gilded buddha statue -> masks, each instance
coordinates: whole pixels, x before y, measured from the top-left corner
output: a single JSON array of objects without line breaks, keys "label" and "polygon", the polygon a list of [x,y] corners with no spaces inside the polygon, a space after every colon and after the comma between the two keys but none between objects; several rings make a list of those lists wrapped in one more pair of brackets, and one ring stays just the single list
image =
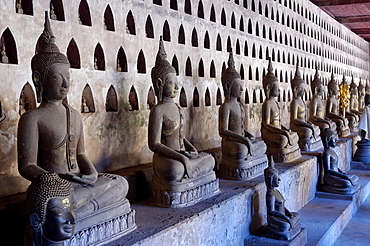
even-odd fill
[{"label": "gilded buddha statue", "polygon": [[184,116],[181,107],[173,101],[176,96],[179,88],[175,70],[172,66],[166,59],[167,55],[164,49],[163,41],[161,36],[160,43],[155,65],[151,72],[152,81],[158,101],[158,103],[151,110],[149,118],[148,139],[149,148],[154,152],[153,161],[154,175],[152,185],[152,197],[156,205],[167,207],[183,207],[188,206],[213,195],[219,191],[218,181],[213,170],[215,164],[215,160],[210,154],[204,153],[198,153],[197,149],[185,138],[183,130]]},{"label": "gilded buddha statue", "polygon": [[219,133],[222,138],[222,159],[220,167],[220,175],[225,178],[230,179],[250,179],[259,175],[262,174],[267,164],[267,158],[265,154],[267,148],[264,142],[260,140],[256,140],[255,137],[244,129],[244,123],[245,113],[243,105],[237,100],[239,99],[243,90],[241,83],[241,76],[235,69],[235,65],[232,52],[229,53],[228,67],[222,75],[221,79],[225,97],[225,102],[219,107]]}]

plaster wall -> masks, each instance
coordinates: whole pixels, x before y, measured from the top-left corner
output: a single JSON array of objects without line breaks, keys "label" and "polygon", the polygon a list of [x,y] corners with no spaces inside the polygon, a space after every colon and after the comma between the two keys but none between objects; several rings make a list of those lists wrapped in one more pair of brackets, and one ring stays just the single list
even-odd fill
[{"label": "plaster wall", "polygon": [[[343,72],[349,81],[352,73],[357,84],[358,78],[369,79],[368,68],[369,50],[368,43],[332,19],[310,2],[301,0],[293,1],[291,7],[285,5],[280,1],[267,0],[255,1],[229,1],[191,0],[191,15],[185,13],[185,1],[177,1],[178,10],[170,9],[170,0],[162,0],[162,5],[156,5],[150,0],[111,0],[87,1],[91,16],[92,26],[80,25],[78,19],[78,12],[80,1],[63,0],[65,21],[51,20],[51,25],[61,52],[66,54],[69,43],[73,38],[77,45],[80,57],[81,69],[71,69],[71,85],[67,103],[76,108],[81,110],[82,92],[87,83],[91,87],[95,106],[95,113],[82,113],[85,132],[86,150],[90,158],[99,171],[109,171],[150,162],[152,154],[147,145],[147,130],[149,110],[147,104],[147,97],[151,84],[150,71],[154,64],[158,46],[159,36],[163,34],[163,27],[166,20],[169,26],[171,41],[165,41],[165,47],[170,63],[176,55],[179,66],[178,84],[185,89],[188,106],[183,108],[186,116],[186,136],[201,150],[220,146],[220,138],[218,134],[218,106],[216,102],[217,89],[221,89],[222,96],[221,74],[223,65],[227,63],[228,56],[227,49],[232,47],[235,54],[236,69],[242,73],[244,91],[241,100],[246,110],[246,128],[253,134],[260,137],[261,107],[265,96],[262,89],[262,79],[267,69],[267,56],[271,56],[276,74],[281,81],[280,107],[282,111],[282,124],[289,125],[289,102],[292,97],[289,81],[294,77],[295,64],[299,59],[300,70],[309,90],[309,81],[313,78],[315,65],[319,67],[321,75],[326,86],[332,71],[341,79]],[[15,1],[3,1],[0,8],[0,32],[9,29],[14,39],[17,52],[17,64],[8,64],[0,63],[1,87],[0,101],[7,118],[0,123],[0,186],[0,197],[24,191],[29,183],[18,175],[16,152],[17,126],[19,118],[19,99],[23,87],[28,81],[33,89],[30,62],[35,52],[36,43],[43,29],[44,11],[49,9],[49,1],[33,0],[33,15],[19,14],[15,12]],[[118,112],[106,112],[105,105],[107,91],[112,84],[118,95]],[[99,42],[103,50],[105,59],[105,71],[94,70],[94,50]],[[128,68],[128,72],[117,72],[116,68],[117,52],[122,45],[126,55]],[[109,31],[104,29],[104,12],[108,5],[112,9],[115,31]],[[129,111],[129,93],[133,85],[138,96],[139,110]],[[127,33],[127,16],[131,10],[134,19],[136,35]],[[137,67],[139,52],[144,53],[146,73],[138,73]],[[145,25],[149,15],[153,24],[154,38],[147,38]],[[200,103],[199,107],[193,107],[193,92],[196,87],[199,93]],[[179,28],[181,24],[184,28],[185,44],[178,44]],[[192,76],[185,76],[187,58],[191,61]],[[199,47],[192,47],[192,33],[196,29]],[[204,66],[204,77],[198,76],[199,62],[202,58]],[[205,94],[207,87],[210,93],[211,106],[205,106]],[[210,65],[214,61],[216,78],[210,77]],[[203,6],[204,18],[197,17],[201,1]],[[204,41],[207,32],[210,40],[210,48],[205,48]],[[216,50],[216,42],[218,34],[221,39],[221,51]],[[216,22],[210,21],[212,5],[215,13]],[[223,10],[225,14],[225,25],[221,24]],[[234,14],[235,28],[231,22]],[[284,44],[286,34],[288,43]],[[256,4],[252,11],[252,2]]]}]

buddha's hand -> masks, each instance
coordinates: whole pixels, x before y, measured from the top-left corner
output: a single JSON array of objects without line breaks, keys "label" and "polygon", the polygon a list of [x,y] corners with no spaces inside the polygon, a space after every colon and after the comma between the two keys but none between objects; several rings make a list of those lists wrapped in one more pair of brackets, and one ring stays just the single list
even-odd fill
[{"label": "buddha's hand", "polygon": [[65,176],[67,179],[73,181],[85,184],[91,184],[95,183],[98,177],[97,171],[92,173],[88,174],[73,174],[67,173]]},{"label": "buddha's hand", "polygon": [[185,155],[181,161],[183,163],[185,171],[185,175],[189,176],[187,177],[189,178],[193,178],[194,176],[193,177],[193,172],[191,170],[191,163],[189,159],[189,157],[188,159]]}]

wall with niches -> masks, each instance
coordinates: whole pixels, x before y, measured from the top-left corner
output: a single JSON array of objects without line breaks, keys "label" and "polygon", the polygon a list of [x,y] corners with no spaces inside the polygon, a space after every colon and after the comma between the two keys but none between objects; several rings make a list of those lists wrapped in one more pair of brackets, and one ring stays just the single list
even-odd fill
[{"label": "wall with niches", "polygon": [[290,87],[290,80],[294,77],[295,65],[299,64],[301,74],[307,84],[307,101],[312,97],[308,87],[317,67],[326,86],[332,70],[339,81],[344,73],[348,82],[353,73],[356,84],[361,76],[363,82],[369,78],[368,69],[369,50],[368,43],[332,19],[310,2],[301,0],[220,0],[216,1],[202,0],[128,0],[124,1],[112,0],[90,1],[54,0],[50,1],[22,0],[22,10],[17,9],[15,0],[4,2],[0,8],[0,29],[1,33],[0,48],[8,58],[8,64],[3,54],[0,65],[0,73],[2,78],[0,100],[6,119],[0,123],[0,183],[1,187],[0,196],[10,195],[25,190],[29,183],[18,175],[16,152],[16,132],[20,114],[36,106],[30,66],[31,59],[37,49],[38,39],[43,30],[44,10],[50,11],[52,2],[55,15],[50,22],[61,52],[67,54],[71,62],[71,87],[67,99],[69,104],[81,111],[84,125],[87,153],[99,171],[108,171],[150,162],[152,154],[147,145],[147,130],[150,108],[155,102],[152,97],[150,71],[154,64],[158,46],[159,35],[163,35],[168,58],[178,72],[178,80],[183,92],[176,99],[183,107],[186,118],[186,136],[201,150],[220,146],[220,138],[218,134],[218,107],[223,98],[221,74],[227,63],[228,51],[233,50],[237,70],[241,73],[244,91],[240,100],[246,110],[246,129],[260,137],[261,107],[265,97],[262,86],[262,79],[267,69],[267,57],[271,57],[276,75],[281,83],[280,107],[282,111],[283,124],[289,125],[289,104],[293,96]]}]

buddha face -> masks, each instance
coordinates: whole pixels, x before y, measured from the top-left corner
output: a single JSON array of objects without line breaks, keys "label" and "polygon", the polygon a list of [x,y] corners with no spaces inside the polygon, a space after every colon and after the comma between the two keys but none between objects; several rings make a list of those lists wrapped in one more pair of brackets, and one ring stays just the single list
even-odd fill
[{"label": "buddha face", "polygon": [[329,146],[331,147],[335,147],[336,145],[337,140],[335,136],[333,135],[331,136],[330,137],[328,143]]},{"label": "buddha face", "polygon": [[278,175],[276,174],[274,174],[271,178],[271,186],[274,187],[279,187],[280,179]]},{"label": "buddha face", "polygon": [[178,90],[179,89],[177,80],[176,73],[171,73],[167,74],[163,88],[163,97],[174,98],[176,97]]},{"label": "buddha face", "polygon": [[299,97],[303,97],[305,93],[305,90],[304,85],[302,82],[297,88],[297,96]]},{"label": "buddha face", "polygon": [[317,88],[316,86],[317,89],[316,94],[320,96],[322,96],[324,91],[323,87],[324,86],[320,84]]},{"label": "buddha face", "polygon": [[352,97],[357,97],[358,95],[358,91],[356,86],[355,88],[351,89],[351,93]]},{"label": "buddha face", "polygon": [[279,83],[277,81],[273,83],[270,91],[270,96],[273,97],[278,97],[280,93]]},{"label": "buddha face", "polygon": [[55,63],[57,64],[54,64],[49,68],[46,80],[43,85],[43,94],[49,99],[59,101],[63,100],[66,97],[69,90],[69,83],[70,79],[69,72],[69,65],[67,64]]},{"label": "buddha face", "polygon": [[241,95],[243,91],[243,89],[241,85],[241,82],[239,78],[238,78],[234,79],[234,80],[232,84],[232,87],[230,89],[230,97],[237,98],[239,98]]},{"label": "buddha face", "polygon": [[338,95],[339,88],[338,85],[336,85],[331,88],[332,93],[334,96]]},{"label": "buddha face", "polygon": [[44,237],[50,240],[55,241],[62,241],[70,238],[73,236],[75,225],[75,219],[72,201],[71,197],[61,199],[63,198],[53,198],[48,201],[46,211],[46,219],[43,228]]}]

